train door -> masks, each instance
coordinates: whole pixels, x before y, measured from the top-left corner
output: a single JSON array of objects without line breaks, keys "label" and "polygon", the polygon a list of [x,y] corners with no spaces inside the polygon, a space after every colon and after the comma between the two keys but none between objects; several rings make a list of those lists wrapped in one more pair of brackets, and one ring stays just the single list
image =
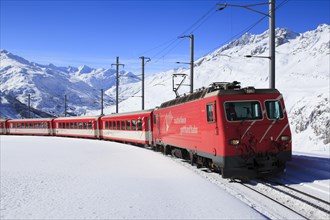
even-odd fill
[{"label": "train door", "polygon": [[216,101],[212,101],[212,102],[207,103],[205,107],[206,109],[206,117],[204,116],[205,123],[203,139],[203,147],[205,147],[204,151],[211,152],[215,155],[216,155],[216,146],[220,145],[219,144],[218,142],[219,130],[218,126],[217,109],[217,105]]},{"label": "train door", "polygon": [[152,145],[152,138],[153,140],[152,133],[152,127],[151,116],[149,116],[148,119],[148,141],[149,143],[147,144]]},{"label": "train door", "polygon": [[94,134],[92,135],[96,138],[100,138],[101,132],[100,128],[101,129],[100,123],[101,125],[101,119],[100,121],[98,117],[97,119],[93,119],[95,120],[93,121],[95,126],[93,129],[94,129]]},{"label": "train door", "polygon": [[160,118],[159,114],[155,114],[154,112],[153,117],[153,141],[155,145],[158,141],[159,143],[160,137]]}]

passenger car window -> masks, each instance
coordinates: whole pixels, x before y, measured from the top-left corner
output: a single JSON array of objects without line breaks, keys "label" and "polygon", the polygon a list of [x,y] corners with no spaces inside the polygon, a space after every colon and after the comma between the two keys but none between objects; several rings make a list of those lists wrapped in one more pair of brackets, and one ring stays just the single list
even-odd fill
[{"label": "passenger car window", "polygon": [[126,120],[126,130],[130,130],[131,129],[130,126],[131,128],[130,124],[131,126],[131,121],[130,120]]},{"label": "passenger car window", "polygon": [[92,129],[92,122],[88,122],[88,129]]},{"label": "passenger car window", "polygon": [[142,130],[142,120],[140,119],[139,118],[137,123],[138,127],[138,130]]},{"label": "passenger car window", "polygon": [[136,130],[136,120],[132,120],[132,130]]},{"label": "passenger car window", "polygon": [[280,102],[277,100],[273,100],[275,101],[266,101],[265,104],[266,108],[267,116],[269,119],[278,119],[283,118],[283,111]]}]

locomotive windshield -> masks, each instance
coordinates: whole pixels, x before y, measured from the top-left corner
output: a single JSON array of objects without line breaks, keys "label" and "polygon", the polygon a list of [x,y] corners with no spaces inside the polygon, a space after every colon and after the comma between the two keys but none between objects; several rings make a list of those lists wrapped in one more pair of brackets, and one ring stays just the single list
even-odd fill
[{"label": "locomotive windshield", "polygon": [[226,102],[225,104],[226,116],[228,121],[234,121],[251,120],[255,120],[262,119],[262,113],[260,105],[260,103],[256,101],[239,101],[237,102]]},{"label": "locomotive windshield", "polygon": [[279,101],[275,100],[276,101],[266,101],[265,104],[267,112],[267,117],[270,119],[278,119],[283,118],[283,111],[281,105]]}]

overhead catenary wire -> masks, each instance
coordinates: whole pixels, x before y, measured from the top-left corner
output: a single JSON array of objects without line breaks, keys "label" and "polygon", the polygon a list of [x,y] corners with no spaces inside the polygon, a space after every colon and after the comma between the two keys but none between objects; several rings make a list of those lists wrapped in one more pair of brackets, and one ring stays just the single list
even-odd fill
[{"label": "overhead catenary wire", "polygon": [[[265,19],[268,16],[264,16],[262,17],[254,23],[246,28],[239,32],[233,36],[232,36],[228,39],[222,42],[221,44],[214,48],[210,50],[199,58],[203,57],[219,48],[224,44],[233,40],[240,37],[251,30]],[[283,6],[291,0],[284,0],[274,9],[277,10]]]},{"label": "overhead catenary wire", "polygon": [[[155,49],[160,47],[165,46],[163,49],[151,56],[153,63],[157,63],[158,62],[165,57],[171,52],[179,45],[183,42],[183,39],[178,39],[177,37],[188,33],[192,33],[195,31],[205,23],[215,12],[216,4],[198,19],[190,26],[179,35],[174,38],[174,39],[167,41],[164,43],[151,49],[145,52],[149,52]],[[217,4],[221,2],[220,0]]]},{"label": "overhead catenary wire", "polygon": [[[153,55],[149,56],[153,59],[152,63],[157,63],[163,59],[183,42],[184,39],[179,39],[176,37],[157,46],[147,50],[143,52],[143,54],[162,48],[162,49],[156,52]],[[226,1],[219,1],[209,10],[198,19],[190,26],[179,35],[185,35],[188,33],[193,33],[197,30],[216,13],[215,9],[219,6],[216,5],[218,4]],[[250,31],[251,30],[264,20],[267,16],[263,16],[255,22],[242,30],[228,39],[224,41],[218,46],[212,49],[208,52],[203,55],[202,57],[221,47],[222,45],[235,39]],[[291,0],[283,0],[275,9],[277,10],[283,6],[288,2]]]}]

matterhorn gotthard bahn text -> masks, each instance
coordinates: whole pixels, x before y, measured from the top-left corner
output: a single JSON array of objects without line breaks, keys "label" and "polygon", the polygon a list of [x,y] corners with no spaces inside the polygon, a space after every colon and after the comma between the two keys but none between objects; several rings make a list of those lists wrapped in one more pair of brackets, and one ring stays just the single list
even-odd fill
[{"label": "matterhorn gotthard bahn text", "polygon": [[[330,47],[330,25],[322,24],[315,29],[304,33],[296,33],[287,29],[280,28],[276,29],[276,88],[283,94],[293,136],[293,150],[312,153],[320,153],[329,152],[330,141],[329,132],[330,122],[329,91]],[[27,94],[31,95],[33,117],[62,116],[64,111],[64,95],[67,95],[67,102],[69,115],[100,115],[100,89],[104,89],[105,114],[109,114],[115,111],[115,93],[116,75],[114,69],[94,69],[87,66],[73,67],[59,67],[52,65],[43,65],[28,61],[5,50],[1,50],[1,61],[0,78],[1,87],[0,118],[21,118],[26,114]],[[267,88],[269,83],[268,76],[268,59],[246,58],[245,55],[268,56],[268,31],[258,35],[246,34],[211,53],[195,61],[195,88],[206,87],[212,82],[227,81],[239,81],[243,87],[252,86],[259,88]],[[157,73],[145,78],[145,108],[153,108],[168,100],[175,98],[172,88],[172,73],[183,73],[189,75],[189,69],[183,68]],[[137,75],[130,72],[122,71],[119,73],[128,77],[120,77],[119,98],[119,111],[123,112],[141,109],[141,98],[141,80]],[[188,88],[183,88],[180,93],[188,92]]]}]

